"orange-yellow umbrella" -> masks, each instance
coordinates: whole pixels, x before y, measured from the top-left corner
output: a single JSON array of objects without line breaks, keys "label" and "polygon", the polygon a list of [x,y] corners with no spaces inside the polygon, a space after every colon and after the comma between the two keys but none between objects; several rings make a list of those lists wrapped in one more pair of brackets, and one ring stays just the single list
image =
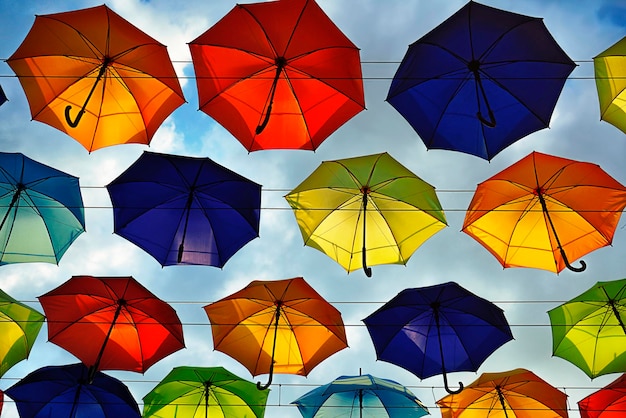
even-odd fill
[{"label": "orange-yellow umbrella", "polygon": [[594,250],[611,244],[622,211],[626,205],[626,188],[595,164],[576,161],[540,153],[534,152],[478,185],[465,217],[463,231],[474,238],[495,256],[504,267],[526,267],[542,269],[558,273],[565,268],[576,271],[584,271],[585,263],[581,261],[582,267],[574,267],[569,263]]},{"label": "orange-yellow umbrella", "polygon": [[530,371],[523,369],[516,369],[510,371],[498,373],[484,373],[475,381],[464,388],[461,393],[448,395],[437,402],[441,410],[442,418],[543,418],[568,417],[567,406],[567,395],[546,382]]},{"label": "orange-yellow umbrella", "polygon": [[343,321],[340,312],[325,300],[301,277],[274,281],[254,281],[240,291],[204,307],[210,321],[215,349],[231,356],[245,366],[253,376],[269,373],[269,382],[263,386],[258,383],[259,388],[267,388],[270,384],[274,373],[293,374],[306,376],[317,365],[331,355],[347,347],[347,343]]},{"label": "orange-yellow umbrella", "polygon": [[36,16],[34,24],[22,43],[7,61],[19,79],[29,102],[32,118],[61,130],[79,142],[89,151],[118,144],[135,143],[147,144],[166,117],[184,102],[183,94],[165,46],[143,32],[107,7],[103,5],[74,11]]}]

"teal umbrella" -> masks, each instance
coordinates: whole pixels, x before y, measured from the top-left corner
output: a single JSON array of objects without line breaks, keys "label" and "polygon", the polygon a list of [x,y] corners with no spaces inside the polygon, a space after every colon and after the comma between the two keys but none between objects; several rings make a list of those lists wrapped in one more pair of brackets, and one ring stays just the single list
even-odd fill
[{"label": "teal umbrella", "polygon": [[20,153],[0,153],[0,264],[35,262],[44,262],[57,264],[63,255],[76,238],[85,230],[84,209],[78,178],[33,160]]},{"label": "teal umbrella", "polygon": [[368,374],[357,376],[342,376],[327,384],[319,387],[311,391],[291,403],[297,405],[298,409],[304,418],[322,418],[326,417],[341,418],[363,417],[372,418],[416,418],[429,414],[428,410],[410,390],[395,381],[380,378]]},{"label": "teal umbrella", "polygon": [[175,368],[144,397],[143,418],[205,417],[234,418],[238,417],[263,418],[269,390],[258,390],[256,384],[245,380],[220,367],[196,367],[182,366]]}]

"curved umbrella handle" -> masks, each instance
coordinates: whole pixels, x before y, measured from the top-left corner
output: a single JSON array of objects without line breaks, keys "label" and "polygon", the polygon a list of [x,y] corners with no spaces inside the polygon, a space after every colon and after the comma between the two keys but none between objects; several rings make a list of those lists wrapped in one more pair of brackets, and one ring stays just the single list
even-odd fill
[{"label": "curved umbrella handle", "polygon": [[372,277],[372,270],[371,268],[367,266],[366,255],[366,249],[364,244],[362,251],[362,259],[363,269],[365,273],[368,278]]},{"label": "curved umbrella handle", "polygon": [[65,115],[66,121],[70,127],[75,128],[77,127],[82,117],[85,112],[85,110],[86,102],[85,105],[79,111],[75,119],[73,121],[70,114],[72,107],[71,105],[67,105],[65,109]]},{"label": "curved umbrella handle", "polygon": [[587,265],[586,265],[585,261],[581,260],[580,261],[581,266],[579,267],[575,267],[571,265],[564,250],[560,247],[559,247],[563,260],[565,264],[568,269],[574,272],[581,272],[585,270]]},{"label": "curved umbrella handle", "polygon": [[483,117],[481,112],[477,112],[477,117],[483,125],[487,126],[488,127],[493,128],[496,126],[496,122],[495,117],[493,113],[489,107],[488,111],[489,117],[490,120],[488,120]]},{"label": "curved umbrella handle", "polygon": [[455,390],[450,389],[448,385],[447,375],[445,371],[443,373],[444,387],[446,391],[450,394],[459,394],[464,388],[464,386],[462,382],[459,382],[459,388]]},{"label": "curved umbrella handle", "polygon": [[363,195],[363,238],[362,257],[362,261],[363,269],[367,277],[369,278],[372,276],[372,272],[371,268],[367,266],[366,253],[367,249],[366,248],[366,221],[367,213],[366,211],[368,200],[367,194],[368,196],[369,189],[364,186],[362,189]]},{"label": "curved umbrella handle", "polygon": [[439,302],[434,302],[430,304],[433,311],[437,333],[441,363],[442,372],[445,390],[450,394],[458,394],[464,389],[464,385],[459,381],[459,389],[455,390],[450,389],[448,383],[444,357],[443,346],[441,335],[440,325],[439,310],[440,305]]},{"label": "curved umbrella handle", "polygon": [[75,128],[77,127],[79,123],[94,92],[96,87],[101,79],[104,75],[108,66],[112,63],[112,58],[105,56],[95,81],[85,101],[74,120],[72,120],[70,113],[72,106],[68,104],[65,109],[65,117],[66,121],[70,127]]},{"label": "curved umbrella handle", "polygon": [[555,238],[561,255],[565,264],[568,269],[574,272],[583,272],[586,268],[586,264],[582,259],[580,262],[582,267],[575,267],[571,265],[564,250],[557,233],[556,229],[548,211],[544,196],[540,187],[537,187],[536,191],[538,198],[542,207],[542,210],[548,221]]},{"label": "curved umbrella handle", "polygon": [[281,302],[277,302],[276,310],[275,314],[274,335],[273,342],[271,359],[269,371],[269,376],[268,381],[265,385],[260,382],[257,382],[257,390],[264,390],[268,388],[271,384],[273,379],[275,348],[276,348],[277,334],[280,316],[280,311],[282,303]]},{"label": "curved umbrella handle", "polygon": [[477,117],[481,123],[488,127],[493,128],[496,126],[496,122],[494,114],[490,106],[488,98],[483,85],[479,70],[480,66],[480,62],[477,60],[473,60],[467,63],[469,70],[473,73],[476,83],[479,88],[481,94],[488,112],[489,120],[485,119],[482,115],[480,111],[477,112]]},{"label": "curved umbrella handle", "polygon": [[271,367],[270,365],[270,370],[268,382],[264,384],[260,383],[262,382],[257,382],[257,389],[260,390],[264,390],[268,389],[272,382],[273,378],[273,362]]},{"label": "curved umbrella handle", "polygon": [[262,133],[269,121],[273,105],[277,84],[283,69],[287,63],[286,59],[283,57],[277,57],[275,61],[276,66],[277,66],[275,75],[270,91],[269,103],[266,112],[265,116],[263,120],[257,127],[255,131],[257,135]]}]

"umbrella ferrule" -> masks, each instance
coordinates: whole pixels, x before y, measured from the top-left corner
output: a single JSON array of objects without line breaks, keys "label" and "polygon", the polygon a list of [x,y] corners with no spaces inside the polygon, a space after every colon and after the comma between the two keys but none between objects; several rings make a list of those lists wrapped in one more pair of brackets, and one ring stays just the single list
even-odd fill
[{"label": "umbrella ferrule", "polygon": [[282,56],[279,56],[275,58],[275,63],[277,67],[277,72],[280,72],[287,64],[287,60],[286,58]]},{"label": "umbrella ferrule", "polygon": [[473,73],[475,77],[478,77],[478,72],[480,67],[480,63],[478,60],[472,59],[474,60],[469,61],[467,65],[468,69]]}]

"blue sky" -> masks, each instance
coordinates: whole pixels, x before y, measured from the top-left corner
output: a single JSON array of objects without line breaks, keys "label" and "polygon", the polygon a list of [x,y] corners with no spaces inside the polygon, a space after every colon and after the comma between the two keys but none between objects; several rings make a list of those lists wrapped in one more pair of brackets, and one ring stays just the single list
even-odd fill
[{"label": "blue sky", "polygon": [[[576,401],[619,377],[613,374],[592,380],[570,363],[551,356],[551,338],[547,310],[583,292],[597,281],[617,280],[626,276],[623,260],[626,249],[625,219],[619,225],[612,245],[583,257],[589,266],[584,273],[563,272],[559,275],[532,269],[504,269],[478,243],[459,231],[475,185],[534,151],[595,163],[625,185],[626,138],[622,132],[600,120],[591,59],[626,35],[626,9],[621,1],[501,0],[482,3],[523,14],[541,17],[559,44],[578,65],[568,80],[554,112],[550,128],[527,136],[488,162],[466,154],[435,150],[427,151],[417,135],[385,100],[391,79],[408,46],[465,4],[463,0],[430,1],[426,0],[318,0],[321,7],[361,50],[367,108],[327,139],[317,151],[265,151],[248,153],[231,135],[198,108],[188,44],[228,12],[236,3],[224,0],[151,1],[115,0],[106,5],[164,44],[175,63],[187,101],[158,130],[149,149],[157,152],[208,157],[264,186],[260,236],[235,255],[223,269],[198,266],[164,268],[137,247],[112,233],[112,212],[105,186],[149,148],[138,145],[117,146],[88,153],[76,141],[44,124],[32,121],[23,90],[6,63],[0,62],[0,82],[10,101],[0,108],[0,152],[18,152],[79,177],[86,208],[87,232],[79,237],[57,266],[38,264],[0,266],[0,289],[39,308],[35,298],[76,275],[133,276],[176,309],[183,322],[187,347],[158,363],[145,373],[107,372],[127,383],[138,401],[175,365],[223,366],[242,377],[256,381],[239,363],[213,349],[209,322],[201,307],[243,287],[253,280],[274,280],[302,276],[344,315],[350,348],[337,353],[314,369],[308,377],[275,375],[266,416],[284,418],[301,416],[289,403],[317,385],[324,384],[341,375],[371,374],[406,384],[428,406],[433,416],[440,416],[434,402],[444,396],[440,375],[422,381],[396,366],[376,360],[374,350],[361,320],[403,289],[454,281],[503,308],[516,338],[495,352],[476,373],[454,373],[449,381],[469,383],[481,373],[505,371],[520,367],[529,369],[569,395],[570,416],[578,417]],[[302,244],[301,234],[283,197],[324,160],[387,152],[437,189],[450,225],[425,243],[405,266],[375,266],[370,280],[360,270],[349,275],[328,257]],[[34,15],[65,11],[102,4],[96,1],[0,0],[0,58],[6,59],[15,51],[33,23]],[[45,325],[28,360],[17,365],[0,380],[0,389],[5,389],[29,372],[46,365],[73,363],[77,359],[47,340]],[[13,404],[6,399],[3,417],[17,417]]]}]

